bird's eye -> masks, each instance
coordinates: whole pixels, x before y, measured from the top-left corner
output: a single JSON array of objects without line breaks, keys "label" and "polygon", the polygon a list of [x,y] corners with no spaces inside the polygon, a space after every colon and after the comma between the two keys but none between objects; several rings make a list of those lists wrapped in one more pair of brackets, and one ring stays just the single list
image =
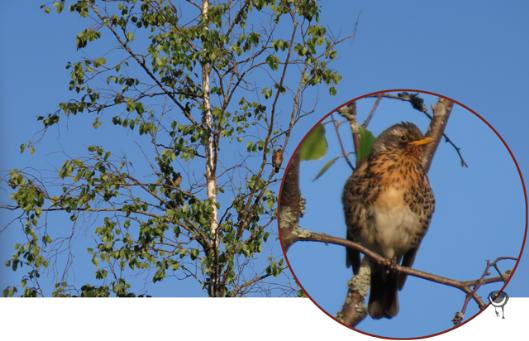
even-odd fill
[{"label": "bird's eye", "polygon": [[402,135],[400,139],[402,142],[407,142],[408,140],[407,136],[403,135]]}]

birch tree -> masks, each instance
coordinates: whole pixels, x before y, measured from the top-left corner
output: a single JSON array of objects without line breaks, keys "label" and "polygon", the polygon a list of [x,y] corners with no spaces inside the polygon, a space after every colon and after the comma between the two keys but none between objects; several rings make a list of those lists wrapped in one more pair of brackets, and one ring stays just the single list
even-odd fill
[{"label": "birch tree", "polygon": [[[287,295],[295,295],[295,285],[265,282],[267,278],[278,277],[286,266],[277,238],[277,192],[282,172],[275,174],[271,159],[274,152],[287,146],[292,131],[303,117],[314,112],[316,101],[303,99],[314,98],[319,85],[327,88],[326,95],[334,95],[341,75],[328,66],[337,56],[336,46],[354,34],[342,38],[332,35],[319,21],[320,7],[315,0],[174,1],[166,0],[81,0],[68,4],[63,0],[41,6],[45,12],[69,10],[87,21],[89,26],[76,36],[77,49],[98,54],[97,58],[82,57],[77,61],[68,61],[66,68],[72,73],[69,88],[75,98],[59,104],[58,111],[37,117],[47,131],[76,116],[89,115],[95,119],[88,130],[111,124],[115,125],[113,139],[132,135],[137,143],[127,153],[95,142],[84,151],[82,157],[67,157],[53,178],[31,169],[12,169],[5,178],[12,190],[11,201],[1,207],[19,214],[7,228],[20,229],[23,237],[6,265],[21,273],[21,283],[5,288],[3,295],[45,296],[42,277],[50,278],[54,296],[136,296],[144,293],[131,285],[130,276],[150,269],[150,280],[156,283],[173,274],[182,279],[194,278],[211,297],[242,296],[257,292],[269,294],[278,287]],[[93,264],[74,265],[71,256],[74,232],[82,227],[94,241],[94,247],[88,248]],[[99,281],[81,286],[66,281],[74,266],[92,266]],[[21,152],[39,153],[39,139],[26,142],[21,147]],[[53,215],[65,217],[60,226],[50,226],[47,219]],[[145,159],[141,164],[129,162],[129,153],[139,153]],[[58,262],[59,257],[67,257],[67,262]]]}]

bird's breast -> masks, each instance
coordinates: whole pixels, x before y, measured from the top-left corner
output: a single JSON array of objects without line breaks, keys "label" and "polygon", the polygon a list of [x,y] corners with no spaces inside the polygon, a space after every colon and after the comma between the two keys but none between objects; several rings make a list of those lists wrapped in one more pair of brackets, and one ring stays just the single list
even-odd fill
[{"label": "bird's breast", "polygon": [[368,224],[368,228],[363,231],[362,236],[372,250],[388,258],[395,256],[393,255],[401,256],[414,246],[414,238],[416,234],[421,228],[420,217],[414,213],[404,199],[405,188],[388,187],[381,191],[377,199],[372,206],[368,215],[371,216],[371,224]]}]

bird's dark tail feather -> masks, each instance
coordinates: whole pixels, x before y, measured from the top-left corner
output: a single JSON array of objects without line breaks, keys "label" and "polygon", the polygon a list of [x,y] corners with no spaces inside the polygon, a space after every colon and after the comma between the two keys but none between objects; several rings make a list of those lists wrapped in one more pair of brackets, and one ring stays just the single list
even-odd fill
[{"label": "bird's dark tail feather", "polygon": [[369,315],[374,319],[387,318],[391,318],[397,315],[399,310],[397,282],[397,276],[383,273],[384,269],[374,270],[372,268],[371,279],[371,287],[368,308]]}]

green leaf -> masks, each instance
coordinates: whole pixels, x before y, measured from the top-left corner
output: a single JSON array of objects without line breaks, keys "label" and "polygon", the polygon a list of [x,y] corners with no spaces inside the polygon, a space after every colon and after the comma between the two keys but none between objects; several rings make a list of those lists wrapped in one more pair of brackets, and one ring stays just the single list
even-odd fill
[{"label": "green leaf", "polygon": [[340,158],[340,156],[339,156],[332,159],[325,164],[317,175],[313,180],[314,181],[324,174],[336,160]]},{"label": "green leaf", "polygon": [[369,155],[370,152],[373,144],[375,140],[375,138],[371,131],[368,130],[362,127],[360,127],[359,134],[359,151],[357,151],[356,156],[356,164],[358,165],[363,158]]},{"label": "green leaf", "polygon": [[34,147],[33,146],[30,148],[30,152],[32,156],[33,155],[35,151]]},{"label": "green leaf", "polygon": [[322,158],[326,155],[328,149],[325,134],[325,128],[322,124],[318,124],[309,134],[304,140],[300,152],[300,156],[302,161],[311,160],[318,160]]},{"label": "green leaf", "polygon": [[57,1],[53,4],[53,7],[56,7],[58,13],[60,14],[63,8],[62,4]]},{"label": "green leaf", "polygon": [[126,36],[129,41],[133,42],[134,38],[134,34],[132,32],[128,32]]},{"label": "green leaf", "polygon": [[279,59],[273,55],[269,55],[266,59],[266,61],[272,70],[278,70],[279,66]]},{"label": "green leaf", "polygon": [[42,255],[39,255],[36,259],[35,264],[35,266],[38,270],[42,264],[43,260],[44,260]]}]

